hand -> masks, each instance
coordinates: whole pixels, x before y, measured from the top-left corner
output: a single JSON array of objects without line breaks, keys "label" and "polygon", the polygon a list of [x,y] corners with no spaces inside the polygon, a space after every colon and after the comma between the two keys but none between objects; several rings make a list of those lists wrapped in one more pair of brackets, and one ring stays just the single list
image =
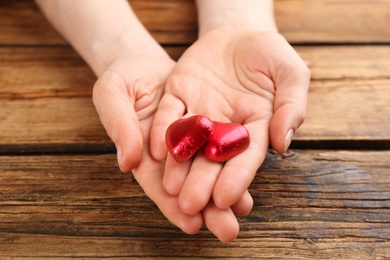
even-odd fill
[{"label": "hand", "polygon": [[[188,216],[181,211],[177,196],[172,196],[163,189],[162,182],[164,163],[151,159],[149,148],[149,137],[150,127],[157,105],[161,98],[166,81],[175,63],[166,54],[138,19],[126,0],[112,1],[102,1],[86,0],[81,2],[65,1],[36,0],[42,10],[53,25],[69,42],[99,77],[94,87],[93,100],[102,122],[108,134],[114,142],[117,148],[119,166],[123,172],[127,172],[135,168],[134,174],[145,191],[167,217],[175,224],[188,233],[196,232],[201,226],[204,219],[211,231],[223,240],[229,240],[233,238],[229,234],[237,233],[238,225],[229,228],[217,229],[218,225],[214,225],[213,221],[222,223],[221,227],[226,227],[223,221],[232,222],[228,218],[232,216],[231,209],[219,210],[211,201],[201,214]],[[238,214],[242,214],[250,210],[251,200],[249,193],[245,193],[241,200],[231,208]]]},{"label": "hand", "polygon": [[[270,143],[278,152],[284,152],[288,147],[293,133],[304,120],[309,79],[309,71],[305,64],[282,36],[274,32],[257,32],[237,33],[221,30],[214,30],[204,35],[185,52],[176,65],[167,83],[166,90],[156,114],[151,133],[151,149],[153,157],[157,160],[161,160],[167,156],[167,151],[164,142],[165,132],[170,123],[184,116],[199,114],[207,116],[215,121],[242,123],[250,132],[251,142],[247,150],[223,164],[208,161],[202,154],[198,154],[193,161],[177,164],[169,154],[167,159],[163,181],[164,187],[169,194],[179,196],[179,205],[184,213],[195,216],[210,203],[214,203],[216,208],[227,210],[241,200],[265,157]],[[237,221],[230,212],[230,225]],[[214,223],[221,228],[222,224]]]},{"label": "hand", "polygon": [[[197,232],[203,224],[203,219],[207,221],[206,225],[215,221],[222,223],[226,221],[225,214],[231,217],[230,210],[220,210],[215,208],[211,202],[203,214],[197,214],[193,216],[189,216],[183,213],[179,205],[177,196],[173,196],[166,192],[162,184],[164,161],[156,161],[151,158],[149,148],[149,136],[151,124],[159,101],[162,95],[166,81],[175,63],[167,57],[150,57],[143,55],[139,57],[121,57],[112,62],[95,84],[93,95],[93,100],[102,122],[109,135],[115,143],[118,150],[118,160],[121,170],[125,172],[133,171],[134,176],[147,195],[153,200],[165,216],[174,224],[187,233],[192,234]],[[218,230],[211,224],[211,231],[217,235],[222,240],[226,241],[233,240],[235,236],[231,237],[231,233],[238,234],[238,226],[234,225],[231,227]],[[246,214],[252,206],[249,193],[242,201],[236,204],[233,208],[238,214]]]},{"label": "hand", "polygon": [[176,62],[165,56],[150,56],[146,54],[135,57],[120,57],[112,62],[96,82],[93,93],[93,100],[103,125],[116,146],[119,166],[124,173],[133,170],[134,176],[146,193],[157,205],[168,219],[186,232],[191,233],[197,232],[203,223],[201,216],[187,216],[181,212],[176,198],[166,193],[162,186],[163,163],[152,160],[149,154],[149,138],[150,126],[159,102],[162,96],[167,78]]},{"label": "hand", "polygon": [[[95,84],[93,91],[93,101],[102,123],[108,134],[115,144],[117,151],[119,167],[124,172],[128,172],[134,169],[139,163],[142,157],[143,143],[149,141],[143,139],[143,134],[140,127],[140,122],[152,120],[163,93],[166,81],[175,63],[166,55],[154,55],[145,53],[141,54],[134,56],[121,56],[110,63],[108,67],[101,75]],[[149,131],[147,128],[143,131]]]}]

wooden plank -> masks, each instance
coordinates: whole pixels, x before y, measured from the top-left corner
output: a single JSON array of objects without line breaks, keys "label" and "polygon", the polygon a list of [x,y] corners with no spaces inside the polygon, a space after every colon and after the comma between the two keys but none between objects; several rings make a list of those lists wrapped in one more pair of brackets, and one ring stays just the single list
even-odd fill
[{"label": "wooden plank", "polygon": [[31,48],[0,48],[0,74],[4,75],[0,79],[0,108],[1,134],[0,149],[1,153],[13,152],[66,151],[70,152],[81,148],[87,151],[104,150],[112,150],[112,145],[101,125],[91,99],[92,86],[96,78],[79,56],[71,48],[56,48],[49,50],[42,48],[35,49]]},{"label": "wooden plank", "polygon": [[[130,2],[140,19],[151,32],[154,37],[160,42],[166,44],[178,44],[191,42],[196,39],[197,29],[196,15],[193,1],[174,0],[164,1],[153,0],[145,1],[132,0]],[[0,5],[0,34],[1,44],[13,45],[18,44],[35,44],[39,45],[54,44],[58,44],[62,45],[66,44],[63,38],[51,27],[35,4],[33,0],[7,1],[3,0]]]},{"label": "wooden plank", "polygon": [[319,82],[342,80],[385,80],[390,78],[390,46],[372,45],[356,45],[328,46],[293,46],[310,68],[312,81]]},{"label": "wooden plank", "polygon": [[51,26],[39,10],[33,0],[11,1],[1,0],[0,5],[0,40],[1,44],[9,45],[20,44],[65,44],[63,39]]},{"label": "wooden plank", "polygon": [[108,137],[100,122],[90,97],[86,98],[41,98],[25,100],[9,101],[2,101],[0,113],[1,127],[0,153],[11,153],[58,152],[73,152],[78,151],[93,152],[114,151],[114,147],[111,141]]},{"label": "wooden plank", "polygon": [[[281,33],[292,43],[348,43],[352,42],[367,43],[390,43],[390,38],[390,7],[390,0],[374,0],[370,1],[348,0],[315,0],[311,1],[299,0],[275,0],[275,11],[277,23]],[[197,21],[195,8],[193,0],[171,0],[167,1],[151,0],[129,0],[140,19],[156,39],[163,44],[187,44],[193,42],[197,36]],[[54,31],[39,11],[32,0],[7,1],[3,0],[0,4],[0,43],[9,45],[20,44],[36,44],[40,45],[53,44],[65,44],[64,40]]]},{"label": "wooden plank", "polygon": [[[0,141],[0,153],[17,152],[39,152],[50,151],[54,152],[73,151],[113,151],[114,148],[101,125],[91,101],[91,93],[95,77],[85,64],[73,50],[67,47],[45,48],[8,48],[2,47],[0,51],[0,93],[0,127],[2,131]],[[362,148],[369,148],[367,142],[380,142],[380,147],[388,149],[390,145],[390,106],[390,48],[386,46],[334,46],[318,47],[297,47],[297,51],[308,63],[312,72],[312,81],[309,96],[308,114],[306,122],[296,133],[293,145],[316,147],[334,146],[343,143],[342,147],[347,148],[345,141],[359,141],[352,144]],[[171,55],[179,57],[185,48],[166,48]]]},{"label": "wooden plank", "polygon": [[56,98],[61,97],[65,98],[74,97],[90,97],[96,77],[76,52],[70,47],[37,48],[11,47],[2,47],[0,50],[0,71],[2,76],[0,79],[0,99],[13,100],[32,100],[36,98]]},{"label": "wooden plank", "polygon": [[384,147],[390,148],[390,80],[342,80],[344,81],[326,82],[313,82],[309,93],[308,104],[307,120],[297,132],[296,138],[300,140],[335,141],[357,140],[364,141],[381,141]]},{"label": "wooden plank", "polygon": [[[302,58],[308,63],[312,76],[311,86],[309,91],[307,121],[297,132],[295,137],[295,141],[328,141],[328,145],[335,147],[369,148],[371,141],[376,147],[389,148],[390,128],[390,46],[329,46],[325,47],[295,47]],[[359,140],[361,143],[345,143],[352,140]],[[314,142],[313,146],[320,145]]]},{"label": "wooden plank", "polygon": [[276,20],[280,31],[291,43],[350,43],[354,42],[367,43],[389,43],[390,28],[388,25],[390,22],[390,0],[384,0],[361,1],[355,0],[314,0],[309,1],[301,0],[275,0],[275,8]]},{"label": "wooden plank", "polygon": [[205,229],[193,236],[185,235],[167,221],[130,176],[119,172],[115,155],[31,156],[0,156],[0,257],[47,258],[65,257],[72,258],[160,258],[178,259],[187,258],[252,258],[327,259],[337,256],[342,259],[369,259],[374,256],[379,259],[390,257],[390,189],[390,151],[345,151],[291,150],[283,155],[270,152],[250,188],[255,204],[253,211],[246,217],[240,217],[241,229],[239,237],[235,242],[224,244],[219,242]]},{"label": "wooden plank", "polygon": [[[114,151],[114,147],[102,126],[92,103],[91,94],[96,77],[78,55],[70,47],[40,48],[24,48],[2,47],[0,51],[0,113],[0,153],[59,152],[67,152],[82,151],[91,152]],[[184,49],[179,47],[177,48],[166,48],[173,58],[178,56]]]}]

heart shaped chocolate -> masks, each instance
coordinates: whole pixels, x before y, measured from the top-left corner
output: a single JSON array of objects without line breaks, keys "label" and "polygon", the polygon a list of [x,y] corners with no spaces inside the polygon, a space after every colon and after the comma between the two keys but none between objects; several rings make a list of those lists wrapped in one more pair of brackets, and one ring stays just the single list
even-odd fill
[{"label": "heart shaped chocolate", "polygon": [[174,159],[178,162],[182,162],[188,159],[198,151],[206,142],[213,131],[214,124],[211,120],[204,116],[199,115],[195,115],[187,118],[180,119],[172,123],[167,129],[165,139],[167,147]]},{"label": "heart shaped chocolate", "polygon": [[214,129],[203,149],[203,153],[209,160],[217,162],[224,162],[228,160],[242,152],[249,146],[250,140],[250,136],[248,130],[243,126],[239,124],[233,123],[228,123],[214,122]]}]

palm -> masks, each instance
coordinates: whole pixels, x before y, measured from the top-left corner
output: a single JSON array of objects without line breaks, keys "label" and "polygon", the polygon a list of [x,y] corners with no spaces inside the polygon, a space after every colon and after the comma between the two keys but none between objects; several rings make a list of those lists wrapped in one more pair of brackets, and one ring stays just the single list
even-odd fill
[{"label": "palm", "polygon": [[220,32],[214,34],[210,33],[199,40],[187,50],[176,65],[168,83],[166,92],[181,100],[186,109],[186,113],[197,113],[207,115],[216,120],[244,123],[261,119],[271,119],[273,113],[276,87],[293,74],[295,69],[302,69],[303,63],[279,34],[272,33],[252,34],[244,34],[233,38]]},{"label": "palm", "polygon": [[143,143],[149,140],[143,140],[139,123],[145,120],[151,120],[153,117],[164,90],[165,82],[175,63],[167,57],[160,58],[158,57],[120,57],[112,62],[110,65],[99,78],[94,87],[93,96],[94,103],[103,125],[118,149],[118,159],[122,171],[127,172],[133,169],[139,162],[142,153]]},{"label": "palm", "polygon": [[114,142],[118,150],[118,159],[121,170],[125,172],[132,170],[135,177],[145,192],[159,207],[164,214],[174,223],[188,233],[196,232],[202,224],[202,219],[198,217],[186,217],[176,205],[178,199],[166,193],[162,187],[163,163],[157,162],[150,157],[149,146],[149,135],[151,123],[164,90],[165,83],[175,63],[167,58],[163,59],[142,57],[138,59],[134,58],[129,59],[123,57],[113,62],[99,78],[94,87],[94,103],[104,126],[108,134]]},{"label": "palm", "polygon": [[187,50],[177,63],[167,83],[166,93],[161,102],[152,130],[152,151],[155,158],[162,158],[166,155],[163,136],[168,125],[174,120],[186,115],[200,114],[205,115],[216,121],[241,123],[246,126],[251,135],[251,144],[247,150],[223,164],[209,162],[200,154],[191,162],[179,164],[174,161],[168,156],[164,178],[164,186],[169,193],[179,195],[179,203],[185,213],[193,215],[202,210],[212,197],[214,202],[219,208],[226,209],[238,202],[248,187],[256,171],[264,160],[270,141],[278,148],[278,143],[270,140],[269,129],[279,108],[294,102],[302,102],[282,95],[286,86],[301,81],[307,83],[307,68],[300,58],[280,35],[275,33],[255,33],[234,35],[219,31],[206,34]]},{"label": "palm", "polygon": [[[164,170],[164,163],[153,159],[150,154],[149,145],[150,128],[159,102],[163,93],[166,81],[175,63],[168,58],[148,57],[143,56],[138,59],[134,57],[130,59],[123,57],[113,62],[99,78],[94,87],[94,103],[104,126],[116,145],[120,154],[119,162],[121,170],[127,172],[133,169],[133,174],[145,192],[156,204],[168,219],[187,233],[195,233],[203,225],[203,218],[200,213],[190,217],[180,210],[177,196],[173,196],[165,191],[162,182]],[[225,221],[224,214],[230,210],[220,211],[213,209],[211,204],[208,209],[204,210],[210,218]],[[221,238],[230,239],[235,238],[229,235]],[[239,202],[237,212],[242,208]]]}]

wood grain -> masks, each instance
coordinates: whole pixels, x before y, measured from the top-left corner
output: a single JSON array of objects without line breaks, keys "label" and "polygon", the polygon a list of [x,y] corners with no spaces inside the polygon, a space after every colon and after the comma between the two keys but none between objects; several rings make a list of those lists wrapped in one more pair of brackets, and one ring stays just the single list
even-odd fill
[{"label": "wood grain", "polygon": [[[91,93],[96,77],[78,55],[69,47],[40,48],[24,47],[1,47],[0,52],[0,100],[0,129],[2,129],[0,136],[0,153],[63,152],[72,152],[77,151],[94,152],[115,151],[114,147],[101,124],[92,102]],[[183,47],[168,48],[166,49],[175,59],[183,52]]]},{"label": "wood grain", "polygon": [[[349,0],[314,0],[310,1],[300,0],[275,0],[275,14],[277,23],[281,33],[292,43],[390,43],[390,37],[390,7],[390,0],[373,0],[369,1]],[[139,18],[155,38],[162,44],[187,44],[193,42],[197,36],[197,20],[194,0],[169,0],[165,1],[153,0],[129,0]],[[32,0],[20,0],[16,1],[0,1],[0,44],[15,45],[46,45],[57,44],[64,45],[65,41],[50,26]]]},{"label": "wood grain", "polygon": [[[367,148],[374,147],[389,148],[390,126],[390,46],[385,46],[314,46],[310,47],[296,47],[297,51],[307,63],[311,71],[311,86],[309,91],[307,121],[297,132],[295,137],[295,141],[310,141],[310,147],[320,145],[317,141],[329,141],[324,146],[351,148]],[[353,140],[360,142],[345,142]]]},{"label": "wood grain", "polygon": [[340,81],[331,81],[313,82],[309,91],[307,119],[305,123],[297,132],[296,138],[301,140],[360,140],[383,141],[389,149],[390,147],[389,141],[390,137],[390,80],[344,80]]},{"label": "wood grain", "polygon": [[239,239],[233,243],[225,244],[219,242],[205,229],[193,236],[186,235],[170,224],[129,175],[120,173],[117,167],[115,155],[31,156],[0,156],[0,257],[53,258],[59,257],[78,258],[167,258],[171,259],[190,258],[247,258],[327,259],[337,256],[343,259],[368,259],[374,255],[378,258],[390,257],[390,189],[389,151],[372,151],[368,152],[350,151],[292,150],[282,155],[270,152],[250,187],[255,203],[253,211],[246,217],[240,217],[241,229]]},{"label": "wood grain", "polygon": [[[38,48],[34,47],[2,47],[0,51],[0,83],[0,105],[0,126],[2,130],[0,142],[0,152],[45,152],[114,151],[114,147],[102,127],[91,100],[91,91],[96,78],[79,56],[69,47]],[[312,75],[307,117],[305,124],[296,132],[293,146],[314,148],[333,147],[342,144],[345,149],[352,145],[356,148],[369,148],[370,143],[380,144],[382,149],[390,147],[390,76],[390,48],[386,46],[296,46],[297,51],[309,65]],[[185,49],[184,47],[170,47],[166,50],[177,59]],[[345,141],[360,141],[349,144]]]},{"label": "wood grain", "polygon": [[[241,228],[239,238],[234,242],[226,244],[220,242],[204,228],[197,234],[190,237],[168,222],[131,176],[120,172],[116,161],[115,148],[103,129],[91,100],[91,93],[96,77],[82,60],[52,28],[32,0],[0,1],[0,259],[317,259],[390,259],[390,0],[359,1],[355,0],[275,0],[275,15],[280,31],[294,47],[308,65],[312,74],[306,123],[295,134],[292,146],[305,149],[293,149],[282,155],[270,150],[249,189],[254,199],[254,208],[248,216],[239,218]],[[129,0],[137,15],[151,33],[176,61],[197,36],[197,20],[194,0]]]},{"label": "wood grain", "polygon": [[389,43],[390,29],[388,25],[390,22],[390,17],[389,0],[358,1],[352,0],[313,0],[309,1],[301,0],[275,0],[275,9],[276,21],[280,31],[291,43],[351,43],[355,42],[366,43]]},{"label": "wood grain", "polygon": [[[342,80],[349,80],[353,81],[358,80],[386,80],[390,78],[390,45],[344,45],[338,46],[318,45],[306,45],[302,46],[293,46],[309,67],[311,72],[311,81],[320,82]],[[353,88],[355,86],[351,85],[349,86]]]}]

